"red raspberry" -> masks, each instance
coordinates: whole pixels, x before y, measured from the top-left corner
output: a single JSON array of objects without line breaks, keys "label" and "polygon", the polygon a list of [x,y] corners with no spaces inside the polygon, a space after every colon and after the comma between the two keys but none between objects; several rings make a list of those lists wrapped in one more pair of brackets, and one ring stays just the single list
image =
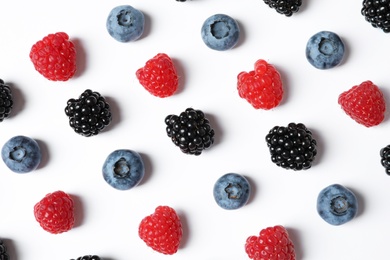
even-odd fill
[{"label": "red raspberry", "polygon": [[36,70],[46,78],[53,81],[66,81],[72,77],[73,77],[76,71],[76,52],[74,44],[69,40],[69,36],[63,32],[59,32],[57,33],[48,35],[33,45],[29,55],[32,62]]},{"label": "red raspberry", "polygon": [[168,55],[163,53],[159,53],[151,59],[146,62],[145,66],[141,68],[136,71],[136,76],[142,86],[149,92],[153,95],[161,98],[168,97],[174,94],[178,87],[178,78],[176,70],[173,63],[171,59]]},{"label": "red raspberry", "polygon": [[268,110],[273,108],[277,106],[281,101],[284,93],[282,81],[279,73],[274,66],[268,63],[264,60],[260,59],[261,60],[257,60],[254,66],[254,71],[247,72],[243,72],[239,73],[237,78],[238,80],[237,86],[238,92],[240,97],[245,99],[256,109],[263,109]]},{"label": "red raspberry", "polygon": [[179,247],[182,236],[182,228],[181,221],[173,208],[166,206],[158,206],[154,213],[144,218],[141,222],[139,226],[139,237],[145,242],[147,246],[151,247],[155,251],[168,255],[176,253]]},{"label": "red raspberry", "polygon": [[51,193],[47,194],[43,199],[34,206],[34,214],[36,219],[42,228],[48,232],[53,234],[57,234],[68,231],[74,226],[74,204],[72,199],[69,195],[62,191],[58,191]]},{"label": "red raspberry", "polygon": [[271,227],[261,230],[259,236],[251,236],[247,238],[245,246],[246,253],[247,253],[250,259],[259,260],[295,260],[295,251],[293,243],[290,239],[286,229],[280,225],[276,225],[278,226]]},{"label": "red raspberry", "polygon": [[385,100],[383,94],[377,86],[370,81],[366,81],[358,85],[354,86],[349,90],[344,92],[339,96],[338,101],[344,111],[353,119],[357,122],[367,127],[371,127],[379,124],[383,121],[386,108]]}]

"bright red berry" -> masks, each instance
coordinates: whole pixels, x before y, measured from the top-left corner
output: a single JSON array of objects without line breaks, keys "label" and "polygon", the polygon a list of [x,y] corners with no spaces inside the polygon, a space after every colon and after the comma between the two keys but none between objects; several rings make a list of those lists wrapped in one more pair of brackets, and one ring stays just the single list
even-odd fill
[{"label": "bright red berry", "polygon": [[74,217],[74,203],[70,195],[62,191],[56,191],[48,194],[40,201],[34,206],[34,214],[36,219],[42,228],[48,232],[53,234],[57,234],[65,232],[70,230],[74,225],[75,218]]},{"label": "bright red berry", "polygon": [[257,260],[295,260],[295,251],[293,243],[289,237],[287,230],[281,225],[277,225],[277,226],[265,228],[266,229],[261,230],[259,236],[251,236],[247,238],[245,246],[245,250],[248,255],[250,259]]},{"label": "bright red berry", "polygon": [[66,81],[74,76],[76,69],[76,50],[73,42],[69,41],[69,36],[63,32],[59,32],[57,33],[48,35],[41,40],[37,42],[32,46],[29,56],[36,70],[46,78],[53,81]]},{"label": "bright red berry", "polygon": [[383,121],[386,108],[385,100],[383,94],[379,88],[374,84],[370,81],[365,81],[359,85],[353,86],[350,90],[346,91],[339,95],[338,102],[343,110],[353,119],[357,122],[367,127],[371,127],[379,124]]},{"label": "bright red berry", "polygon": [[237,86],[238,92],[240,97],[245,99],[256,109],[263,109],[268,110],[278,106],[281,101],[283,97],[283,86],[280,74],[279,73],[274,66],[268,63],[264,60],[261,59],[256,61],[254,66],[254,70],[249,72],[243,72],[239,73],[237,79],[238,79]]},{"label": "bright red berry", "polygon": [[176,253],[179,247],[182,236],[182,225],[180,220],[177,214],[174,209],[168,206],[158,206],[154,213],[144,218],[141,222],[139,226],[139,236],[146,244],[154,250],[161,253],[169,255]]},{"label": "bright red berry", "polygon": [[142,86],[149,92],[153,95],[161,98],[168,97],[174,94],[178,87],[178,78],[177,73],[172,60],[167,54],[163,53],[159,53],[151,59],[146,62],[145,66],[141,68],[136,71],[136,76]]}]

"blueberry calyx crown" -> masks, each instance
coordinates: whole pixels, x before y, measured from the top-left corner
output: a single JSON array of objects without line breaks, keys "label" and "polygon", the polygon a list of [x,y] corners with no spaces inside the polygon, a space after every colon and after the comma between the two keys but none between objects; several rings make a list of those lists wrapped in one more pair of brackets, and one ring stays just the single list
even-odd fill
[{"label": "blueberry calyx crown", "polygon": [[127,177],[130,173],[131,166],[127,163],[126,159],[122,157],[114,164],[114,169],[113,171],[116,177],[119,178],[123,178]]}]

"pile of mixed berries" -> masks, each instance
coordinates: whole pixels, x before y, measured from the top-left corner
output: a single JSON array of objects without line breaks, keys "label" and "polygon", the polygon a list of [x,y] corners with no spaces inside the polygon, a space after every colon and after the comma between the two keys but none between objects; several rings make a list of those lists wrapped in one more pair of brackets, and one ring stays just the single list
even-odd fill
[{"label": "pile of mixed berries", "polygon": [[[314,135],[304,124],[292,122],[286,126],[273,126],[264,137],[264,147],[268,147],[271,162],[281,168],[296,171],[311,169],[315,162],[318,144]],[[237,72],[236,83],[237,96],[246,101],[253,109],[270,110],[276,109],[282,103],[284,96],[284,89],[282,77],[276,66],[262,59],[256,59],[253,70]],[[64,32],[57,32],[46,36],[34,44],[30,50],[29,57],[36,71],[48,80],[55,81],[67,81],[73,78],[77,70],[76,48],[70,37]],[[211,121],[202,110],[189,107],[180,113],[167,115],[164,120],[166,134],[174,145],[184,154],[198,156],[213,146],[216,134]],[[98,135],[112,122],[113,115],[108,100],[98,92],[88,89],[76,97],[68,98],[64,111],[72,130],[81,136],[90,137]],[[174,254],[179,250],[184,231],[181,220],[175,209],[165,204],[156,207],[154,212],[140,220],[138,228],[138,236],[147,246],[160,253],[168,255]],[[338,103],[342,111],[357,123],[366,127],[378,126],[384,119],[386,110],[386,101],[380,88],[371,81],[367,80],[350,88],[339,94]],[[102,179],[113,188],[119,190],[128,190],[134,188],[143,180],[145,173],[145,165],[142,154],[125,148],[110,152],[102,165]],[[33,208],[34,217],[43,230],[52,234],[58,234],[70,231],[74,226],[76,219],[74,200],[71,195],[60,190],[46,194]],[[157,53],[134,73],[141,86],[155,98],[168,98],[175,95],[181,82],[173,60],[165,53]],[[243,246],[249,258],[257,260],[264,259],[296,259],[294,243],[290,237],[286,228],[280,225],[262,228],[257,236],[249,236]],[[317,199],[317,213],[323,220],[332,225],[343,225],[356,217],[359,203],[357,198],[351,190],[339,184],[332,184],[319,192]],[[338,66],[343,61],[346,47],[341,37],[331,31],[320,31],[312,36],[306,43],[306,59],[316,69],[325,70]],[[37,169],[41,163],[42,157],[39,142],[27,136],[20,135],[10,138],[2,147],[1,153],[3,162],[11,171],[20,174],[28,173]],[[107,33],[115,40],[123,43],[135,41],[144,35],[145,19],[143,12],[129,5],[122,5],[114,8],[109,12],[106,22]],[[239,25],[234,18],[224,14],[216,14],[207,18],[201,27],[201,38],[207,47],[216,51],[226,51],[235,47],[241,37]],[[252,188],[247,178],[239,173],[231,172],[223,175],[215,181],[212,192],[217,205],[226,210],[236,210],[246,205],[251,197]],[[385,33],[390,32],[390,1],[364,1],[361,13],[372,26],[382,29]],[[0,78],[0,123],[11,115],[14,102],[11,87]],[[278,13],[289,17],[298,12],[302,4],[301,0],[265,0],[263,2]],[[390,176],[390,144],[380,149],[381,164]],[[0,240],[0,260],[10,260],[4,240]],[[102,260],[98,255],[83,255],[75,260]],[[175,0],[183,3],[187,0]]]}]

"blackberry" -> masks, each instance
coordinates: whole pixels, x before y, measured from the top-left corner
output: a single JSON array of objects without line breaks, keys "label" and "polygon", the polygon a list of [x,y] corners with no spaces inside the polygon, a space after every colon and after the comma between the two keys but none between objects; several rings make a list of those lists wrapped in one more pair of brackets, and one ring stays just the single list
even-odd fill
[{"label": "blackberry", "polygon": [[384,168],[387,175],[390,175],[390,145],[386,145],[388,146],[382,148],[380,151],[381,163]]},{"label": "blackberry", "polygon": [[106,101],[104,97],[100,95],[100,93],[87,89],[80,95],[78,99],[68,99],[67,105],[65,109],[65,113],[69,118],[69,123],[76,133],[80,134],[80,135],[89,137],[90,136],[96,135],[106,127],[112,121],[112,116],[109,105]]},{"label": "blackberry", "polygon": [[361,14],[364,16],[366,21],[370,23],[373,27],[378,28],[383,30],[383,32],[388,33],[390,32],[390,0],[363,0],[363,6],[361,10]]},{"label": "blackberry", "polygon": [[165,118],[166,128],[166,133],[171,139],[174,144],[179,147],[182,152],[186,154],[199,155],[203,152],[202,151],[210,147],[214,142],[214,137],[215,133],[211,126],[209,121],[201,110],[196,110],[192,108],[188,108],[183,112],[178,115],[169,115]]},{"label": "blackberry", "polygon": [[300,123],[296,124],[291,122],[287,127],[281,126],[276,126],[272,128],[266,136],[266,140],[271,156],[272,162],[281,167],[286,169],[301,170],[305,170],[311,167],[317,153],[316,147],[317,143],[313,137],[311,131],[308,130],[304,124]]},{"label": "blackberry", "polygon": [[295,13],[298,12],[299,9],[302,4],[302,0],[264,0],[264,3],[268,5],[269,7],[274,9],[279,13],[284,15],[288,17],[292,16],[294,12]]},{"label": "blackberry", "polygon": [[[102,260],[99,256],[95,255],[84,255],[86,256],[79,257],[75,260]],[[73,260],[75,259],[70,259]]]},{"label": "blackberry", "polygon": [[0,238],[0,260],[9,260],[10,258],[7,252],[7,249],[3,241]]},{"label": "blackberry", "polygon": [[0,122],[1,122],[6,118],[8,117],[12,109],[13,105],[13,99],[10,87],[4,83],[4,82],[1,78],[0,80]]}]

